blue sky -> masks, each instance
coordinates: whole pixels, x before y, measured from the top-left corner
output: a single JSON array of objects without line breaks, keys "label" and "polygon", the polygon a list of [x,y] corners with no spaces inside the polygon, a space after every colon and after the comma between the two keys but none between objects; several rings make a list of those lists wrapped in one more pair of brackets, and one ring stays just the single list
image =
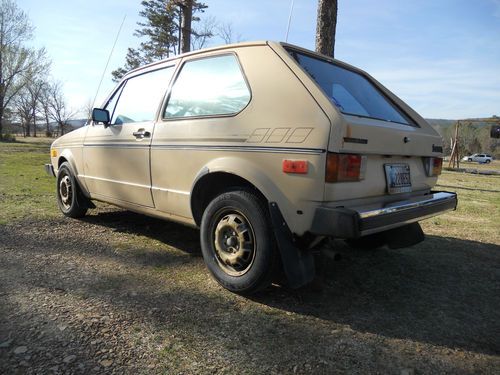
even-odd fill
[{"label": "blue sky", "polygon": [[[452,119],[500,115],[500,0],[339,0],[336,51],[337,58],[366,70],[404,100],[424,117]],[[36,29],[35,44],[46,48],[53,61],[51,74],[62,82],[70,105],[74,108],[81,108],[94,96],[116,34],[125,14],[126,19],[98,97],[98,103],[113,87],[110,71],[123,64],[127,47],[134,47],[141,41],[132,35],[139,19],[140,1],[108,0],[45,0],[17,0],[18,6],[28,13]],[[235,31],[244,40],[284,40],[291,0],[205,0],[209,7],[206,13],[221,22],[231,22]],[[288,42],[314,50],[315,25],[317,0],[296,0]],[[212,45],[220,44],[221,40],[213,39]]]}]

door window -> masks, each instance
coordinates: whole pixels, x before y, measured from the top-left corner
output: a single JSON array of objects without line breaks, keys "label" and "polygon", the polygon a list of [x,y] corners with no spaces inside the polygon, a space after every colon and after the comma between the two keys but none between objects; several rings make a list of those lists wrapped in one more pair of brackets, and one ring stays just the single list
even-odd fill
[{"label": "door window", "polygon": [[174,71],[174,66],[142,74],[128,79],[116,93],[106,107],[110,112],[111,116],[111,124],[116,125],[128,123],[144,122],[154,120],[156,113],[169,84],[171,78]]},{"label": "door window", "polygon": [[163,118],[176,118],[238,114],[250,101],[251,94],[235,55],[221,55],[223,56],[210,57],[186,62],[173,86]]}]

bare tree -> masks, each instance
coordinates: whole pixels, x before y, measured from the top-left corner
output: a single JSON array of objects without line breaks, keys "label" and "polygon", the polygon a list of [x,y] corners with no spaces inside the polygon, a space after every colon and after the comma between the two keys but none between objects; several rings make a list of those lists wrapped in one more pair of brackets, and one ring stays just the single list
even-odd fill
[{"label": "bare tree", "polygon": [[41,112],[43,93],[47,84],[46,80],[42,78],[38,78],[34,77],[34,78],[30,80],[26,87],[27,98],[30,104],[31,110],[31,121],[33,125],[33,136],[36,137],[37,135],[37,117]]},{"label": "bare tree", "polygon": [[228,22],[225,23],[222,23],[218,25],[217,29],[217,33],[216,35],[221,38],[224,42],[226,44],[236,43],[242,41],[242,37],[240,33],[235,35],[232,23]]},{"label": "bare tree", "polygon": [[202,19],[199,25],[196,29],[192,29],[191,44],[191,49],[194,50],[201,49],[207,46],[209,39],[213,37],[218,26],[216,18],[212,16]]},{"label": "bare tree", "polygon": [[25,89],[20,91],[19,95],[17,95],[13,101],[13,104],[15,109],[15,113],[19,120],[20,125],[22,129],[24,138],[31,135],[32,115],[31,101],[30,100],[28,94]]},{"label": "bare tree", "polygon": [[86,102],[81,110],[81,112],[85,115],[87,122],[86,122],[87,124],[90,123],[92,117],[92,113],[94,105],[93,101],[90,97]]},{"label": "bare tree", "polygon": [[64,135],[68,121],[72,119],[76,115],[77,111],[73,111],[68,108],[63,94],[62,85],[60,82],[55,82],[50,85],[49,92],[49,117],[54,120],[57,124],[59,129],[59,135]]},{"label": "bare tree", "polygon": [[318,3],[316,36],[316,52],[329,56],[334,57],[335,36],[336,32],[337,16],[338,7],[337,0],[319,0]]},{"label": "bare tree", "polygon": [[15,2],[11,0],[1,0],[0,5],[0,138],[2,133],[2,127],[4,119],[4,115],[8,106],[12,103],[15,97],[23,88],[27,82],[26,76],[28,72],[32,72],[43,67],[39,67],[39,61],[46,61],[46,54],[44,49],[36,51],[23,46],[24,43],[32,38],[33,29],[26,14],[22,10],[18,8]]},{"label": "bare tree", "polygon": [[40,107],[41,116],[42,116],[45,122],[45,135],[48,137],[52,136],[52,132],[50,128],[50,107],[51,99],[50,101],[51,93],[50,95],[51,90],[51,86],[49,82],[47,82],[45,86],[44,85],[43,90],[41,94]]}]

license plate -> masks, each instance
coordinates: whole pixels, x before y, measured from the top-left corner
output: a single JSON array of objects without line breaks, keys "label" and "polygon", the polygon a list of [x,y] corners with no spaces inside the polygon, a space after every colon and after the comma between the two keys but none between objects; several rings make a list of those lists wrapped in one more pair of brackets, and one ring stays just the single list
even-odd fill
[{"label": "license plate", "polygon": [[387,186],[387,190],[389,194],[403,193],[412,191],[410,173],[410,169],[408,164],[384,164]]}]

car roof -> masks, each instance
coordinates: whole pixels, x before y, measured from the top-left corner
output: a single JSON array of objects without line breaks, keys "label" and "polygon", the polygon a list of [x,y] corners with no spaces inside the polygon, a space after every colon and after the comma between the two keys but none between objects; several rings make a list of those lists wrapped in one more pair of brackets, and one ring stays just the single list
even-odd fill
[{"label": "car roof", "polygon": [[266,41],[253,41],[249,42],[244,42],[222,45],[217,46],[208,48],[201,49],[180,54],[158,61],[139,67],[128,72],[124,77],[149,68],[157,65],[175,61],[186,57],[218,51],[235,48],[236,47],[261,46],[267,45],[270,42]]},{"label": "car roof", "polygon": [[362,74],[367,74],[355,66],[354,66],[344,62],[302,47],[284,42],[273,41],[269,40],[259,40],[257,41],[253,41],[236,43],[216,46],[197,50],[173,56],[169,58],[142,66],[132,70],[126,73],[123,78],[128,78],[129,75],[133,75],[144,70],[148,70],[152,67],[170,62],[173,62],[183,58],[203,54],[230,49],[253,46],[279,46],[283,48],[291,48],[300,52],[301,51],[310,55],[314,55],[322,59],[333,62],[344,67],[355,71]]}]

